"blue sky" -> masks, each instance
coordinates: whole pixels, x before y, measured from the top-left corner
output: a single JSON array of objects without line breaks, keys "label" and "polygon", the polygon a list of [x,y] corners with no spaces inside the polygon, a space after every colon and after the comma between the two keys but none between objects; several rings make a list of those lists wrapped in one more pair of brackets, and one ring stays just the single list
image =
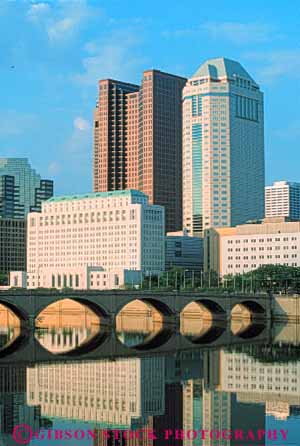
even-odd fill
[{"label": "blue sky", "polygon": [[86,192],[92,190],[92,116],[97,94],[97,79],[111,77],[139,84],[143,69],[154,68],[189,77],[206,58],[223,56],[239,60],[260,85],[265,95],[266,182],[282,179],[300,181],[299,157],[300,137],[300,3],[293,0],[282,2],[252,0],[248,2],[229,0],[217,0],[213,2],[154,0],[150,1],[138,0],[123,1],[69,0],[38,1],[22,0],[0,0],[0,156],[28,157],[36,169],[45,177],[54,179],[57,194]]}]

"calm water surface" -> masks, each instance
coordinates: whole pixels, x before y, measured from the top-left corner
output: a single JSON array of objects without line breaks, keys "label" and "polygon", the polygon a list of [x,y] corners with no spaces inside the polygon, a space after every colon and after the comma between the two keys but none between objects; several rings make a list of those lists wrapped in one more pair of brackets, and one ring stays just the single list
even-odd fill
[{"label": "calm water surface", "polygon": [[[49,353],[47,362],[26,362],[21,354],[27,338],[19,320],[4,307],[0,307],[0,445],[8,446],[17,444],[11,436],[15,425],[28,424],[33,431],[64,430],[78,431],[79,440],[36,439],[26,444],[38,446],[45,445],[119,446],[202,445],[300,445],[300,327],[294,324],[275,324],[268,328],[249,319],[234,320],[229,325],[221,321],[216,322],[191,311],[182,316],[179,327],[166,322],[159,314],[148,306],[129,305],[117,318],[115,331],[90,310],[70,301],[50,306],[37,318],[32,349],[41,349]],[[84,355],[106,342],[112,335],[116,346],[123,347],[121,355],[113,355],[86,360]],[[245,438],[229,438],[217,439],[218,432],[242,431]],[[165,345],[171,345],[172,336],[183,339],[184,348],[166,349]],[[128,430],[134,431],[137,438],[128,438]],[[206,439],[201,439],[201,430],[205,431]],[[213,431],[213,438],[209,438],[209,431]],[[88,438],[88,430],[94,434]],[[13,354],[14,362],[8,359]],[[28,438],[28,431],[22,439]],[[166,430],[170,436],[166,440]],[[258,430],[262,438],[258,438]]]}]

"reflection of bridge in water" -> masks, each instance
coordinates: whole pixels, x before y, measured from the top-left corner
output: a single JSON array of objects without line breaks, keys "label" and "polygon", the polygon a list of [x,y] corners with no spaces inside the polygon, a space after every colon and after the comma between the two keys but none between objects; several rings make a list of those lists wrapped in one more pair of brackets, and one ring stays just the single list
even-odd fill
[{"label": "reflection of bridge in water", "polygon": [[[218,324],[208,331],[204,337],[192,340],[183,335],[173,327],[166,328],[148,342],[132,347],[124,344],[127,338],[132,336],[132,333],[118,333],[111,331],[100,330],[99,334],[93,337],[91,341],[67,352],[56,354],[60,351],[59,346],[55,345],[54,353],[44,348],[36,337],[34,330],[29,330],[25,332],[11,345],[3,350],[0,355],[0,364],[13,363],[17,363],[27,365],[32,363],[49,362],[58,362],[72,360],[91,360],[127,357],[141,357],[156,354],[176,353],[178,351],[189,351],[201,348],[206,349],[214,349],[231,344],[232,345],[239,345],[249,342],[249,338],[240,337],[233,334],[230,326]],[[269,342],[268,335],[268,329],[262,324],[252,325],[251,339],[251,343],[262,343]],[[56,338],[54,342],[58,342]]]}]

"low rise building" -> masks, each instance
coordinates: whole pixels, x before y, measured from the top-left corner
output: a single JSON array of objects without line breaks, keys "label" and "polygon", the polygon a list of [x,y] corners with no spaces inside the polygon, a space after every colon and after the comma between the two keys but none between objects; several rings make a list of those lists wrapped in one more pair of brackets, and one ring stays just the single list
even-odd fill
[{"label": "low rise building", "polygon": [[67,287],[75,289],[108,289],[119,288],[127,284],[133,285],[140,284],[142,275],[150,274],[155,275],[164,271],[165,262],[164,243],[164,208],[156,205],[149,205],[147,196],[141,192],[133,190],[104,192],[75,196],[55,197],[42,203],[42,212],[28,214],[28,231],[27,284],[28,288],[63,288]]},{"label": "low rise building", "polygon": [[233,275],[245,273],[267,264],[276,264],[288,266],[300,266],[300,221],[290,221],[284,217],[266,218],[261,222],[241,225],[235,227],[221,228],[212,228],[205,231],[204,248],[204,270],[207,272],[214,271],[221,277],[227,275]]},{"label": "low rise building", "polygon": [[197,237],[189,236],[186,230],[173,232],[168,232],[165,241],[165,255],[166,265],[165,263],[166,270],[172,269],[174,267],[184,268],[185,269],[199,271],[203,269],[203,238]]}]

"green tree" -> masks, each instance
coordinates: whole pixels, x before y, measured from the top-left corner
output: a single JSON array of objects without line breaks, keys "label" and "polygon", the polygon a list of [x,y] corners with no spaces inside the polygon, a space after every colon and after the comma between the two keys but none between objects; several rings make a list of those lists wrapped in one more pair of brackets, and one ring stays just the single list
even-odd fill
[{"label": "green tree", "polygon": [[8,276],[8,274],[0,272],[0,286],[7,286],[9,281]]},{"label": "green tree", "polygon": [[295,267],[283,265],[275,265],[271,264],[269,265],[263,265],[256,269],[246,273],[237,275],[230,275],[224,276],[223,281],[225,288],[240,291],[251,291],[270,290],[274,292],[287,292],[289,291],[300,292],[300,267]]}]

